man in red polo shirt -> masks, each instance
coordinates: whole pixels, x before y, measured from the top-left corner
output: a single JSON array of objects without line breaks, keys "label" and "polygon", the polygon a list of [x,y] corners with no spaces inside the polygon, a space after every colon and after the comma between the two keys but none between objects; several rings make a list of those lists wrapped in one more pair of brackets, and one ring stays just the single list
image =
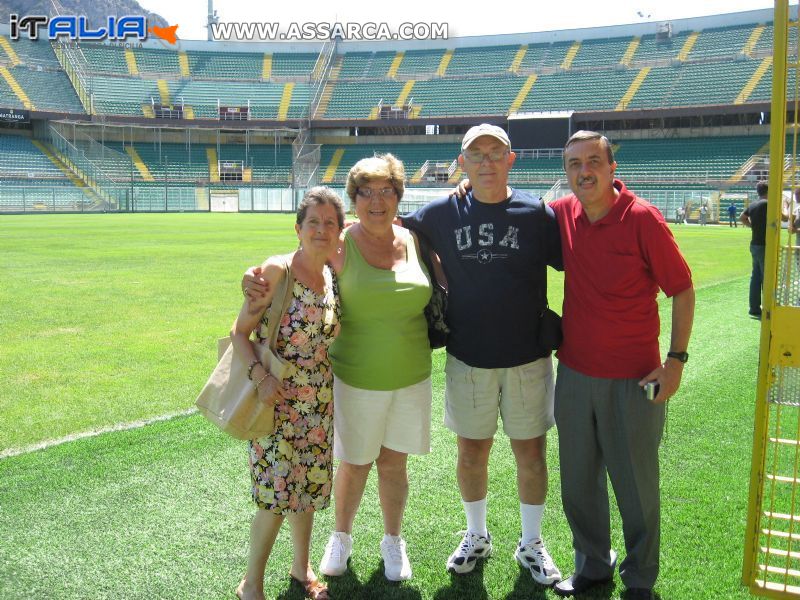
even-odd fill
[{"label": "man in red polo shirt", "polygon": [[[563,162],[573,194],[552,203],[560,228],[565,275],[563,315],[563,342],[557,354],[559,362],[554,413],[559,433],[562,502],[573,534],[576,573],[555,586],[556,594],[569,597],[611,580],[617,556],[610,546],[610,521],[606,474],[611,479],[623,524],[626,553],[619,570],[627,589],[623,598],[651,598],[659,567],[660,510],[658,448],[663,431],[666,402],[679,388],[692,324],[695,299],[691,274],[660,211],[632,193],[614,175],[616,165],[609,140],[596,132],[578,131],[566,142]],[[660,356],[657,293],[660,288],[672,301],[671,349],[663,363]],[[660,386],[652,402],[647,400],[644,385],[654,381]]]}]

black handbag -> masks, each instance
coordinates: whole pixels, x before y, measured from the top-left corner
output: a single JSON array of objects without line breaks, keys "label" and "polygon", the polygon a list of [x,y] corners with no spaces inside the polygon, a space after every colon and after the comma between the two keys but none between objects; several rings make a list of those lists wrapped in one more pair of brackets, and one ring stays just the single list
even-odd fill
[{"label": "black handbag", "polygon": [[424,309],[424,313],[428,327],[429,346],[433,349],[441,348],[446,346],[449,329],[446,319],[448,300],[447,282],[439,260],[430,243],[422,234],[415,232],[417,236],[419,255],[430,276],[432,292],[430,300]]},{"label": "black handbag", "polygon": [[539,317],[537,342],[540,347],[548,351],[557,350],[560,346],[563,339],[561,324],[562,318],[546,305],[540,312]]},{"label": "black handbag", "polygon": [[[539,347],[549,352],[558,349],[563,341],[562,324],[562,317],[549,308],[549,304],[547,299],[546,276],[545,277],[545,286],[539,299],[540,303],[539,318],[537,336],[537,343]],[[545,233],[543,225],[543,221],[540,220],[539,237],[543,244],[545,237]],[[544,244],[541,250],[543,257],[545,252]]]}]

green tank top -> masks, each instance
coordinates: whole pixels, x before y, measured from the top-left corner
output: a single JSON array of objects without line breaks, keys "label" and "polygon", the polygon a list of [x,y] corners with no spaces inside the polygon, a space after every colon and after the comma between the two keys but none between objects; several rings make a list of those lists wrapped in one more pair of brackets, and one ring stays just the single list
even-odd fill
[{"label": "green tank top", "polygon": [[340,333],[330,348],[329,354],[335,376],[350,386],[373,390],[394,390],[415,384],[429,377],[431,372],[431,354],[427,333],[427,323],[422,311],[430,299],[431,287],[428,273],[420,262],[413,237],[407,232],[407,263],[397,271],[376,268],[367,263],[349,233],[345,232],[345,261],[338,279],[341,306]]}]

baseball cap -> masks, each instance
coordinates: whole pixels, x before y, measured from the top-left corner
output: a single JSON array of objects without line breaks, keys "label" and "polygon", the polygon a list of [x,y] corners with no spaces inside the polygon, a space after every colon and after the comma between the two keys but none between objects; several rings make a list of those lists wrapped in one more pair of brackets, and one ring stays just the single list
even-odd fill
[{"label": "baseball cap", "polygon": [[463,152],[465,150],[479,137],[484,136],[491,136],[504,144],[510,149],[511,146],[509,138],[506,132],[500,127],[493,125],[484,123],[473,127],[468,130],[463,139],[461,148]]}]

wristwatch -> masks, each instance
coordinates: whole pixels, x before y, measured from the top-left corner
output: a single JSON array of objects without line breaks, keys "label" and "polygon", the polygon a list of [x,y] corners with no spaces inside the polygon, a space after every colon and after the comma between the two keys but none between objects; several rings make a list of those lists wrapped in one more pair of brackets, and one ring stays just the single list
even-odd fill
[{"label": "wristwatch", "polygon": [[667,353],[667,357],[675,359],[682,363],[686,363],[688,361],[689,355],[687,352],[675,352],[671,351]]}]

